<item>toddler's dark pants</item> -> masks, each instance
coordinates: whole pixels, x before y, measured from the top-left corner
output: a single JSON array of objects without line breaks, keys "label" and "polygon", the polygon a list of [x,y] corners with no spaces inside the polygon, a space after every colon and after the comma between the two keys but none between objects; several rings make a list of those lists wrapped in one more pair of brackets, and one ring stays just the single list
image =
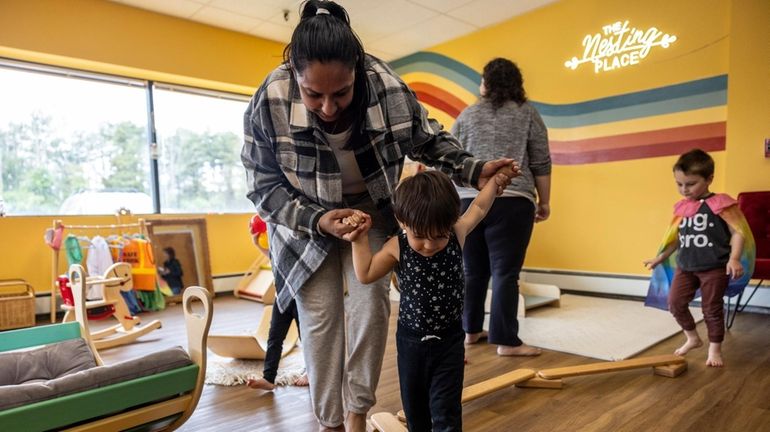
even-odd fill
[{"label": "toddler's dark pants", "polygon": [[279,308],[274,304],[271,320],[263,371],[263,378],[274,384],[281,356],[284,341],[291,325],[292,320],[296,320],[299,329],[299,319],[296,304],[293,300],[285,312],[280,312]]},{"label": "toddler's dark pants", "polygon": [[398,369],[402,402],[409,432],[445,432],[462,430],[462,409],[461,402],[464,374],[464,334],[460,321],[436,337],[427,336],[414,332],[399,323],[396,335]]}]

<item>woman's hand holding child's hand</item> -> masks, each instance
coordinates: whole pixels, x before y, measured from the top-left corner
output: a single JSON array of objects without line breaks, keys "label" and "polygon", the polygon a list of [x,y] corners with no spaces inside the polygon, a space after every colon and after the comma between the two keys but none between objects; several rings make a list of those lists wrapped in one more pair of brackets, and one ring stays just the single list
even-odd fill
[{"label": "woman's hand holding child's hand", "polygon": [[507,186],[511,183],[511,179],[521,175],[521,172],[517,162],[511,159],[496,159],[498,160],[488,161],[483,165],[478,182],[478,189],[481,190],[490,181],[495,181],[498,188],[498,195],[502,193]]},{"label": "woman's hand holding child's hand", "polygon": [[726,274],[730,276],[733,279],[738,279],[743,275],[744,271],[743,267],[738,259],[730,259],[727,264],[726,269]]},{"label": "woman's hand holding child's hand", "polygon": [[358,240],[360,236],[368,231],[372,225],[372,220],[370,215],[359,210],[354,210],[353,214],[343,219],[343,223],[344,223],[354,228],[354,230],[343,235],[342,239],[352,242]]}]

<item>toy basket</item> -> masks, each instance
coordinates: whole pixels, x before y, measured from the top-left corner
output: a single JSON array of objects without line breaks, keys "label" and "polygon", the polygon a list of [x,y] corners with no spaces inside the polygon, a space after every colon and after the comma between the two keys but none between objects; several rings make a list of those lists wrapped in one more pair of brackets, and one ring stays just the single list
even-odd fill
[{"label": "toy basket", "polygon": [[7,280],[0,280],[0,330],[4,330],[25,327],[30,327],[35,325],[35,299],[34,290],[31,285],[22,279],[9,279]]}]

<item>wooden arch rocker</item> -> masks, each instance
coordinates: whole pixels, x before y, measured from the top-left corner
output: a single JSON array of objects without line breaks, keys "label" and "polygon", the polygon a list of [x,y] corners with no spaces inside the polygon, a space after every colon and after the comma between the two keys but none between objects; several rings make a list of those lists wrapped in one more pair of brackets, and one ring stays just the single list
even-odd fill
[{"label": "wooden arch rocker", "polygon": [[[273,310],[273,306],[266,305],[259,325],[255,333],[248,335],[208,335],[208,348],[219,356],[240,359],[263,360],[266,354],[268,337]],[[289,353],[296,345],[299,335],[296,322],[292,322],[283,344],[282,357]]]},{"label": "wooden arch rocker", "polygon": [[[206,340],[213,312],[212,295],[205,289],[193,285],[183,292],[183,305],[187,335],[189,364],[180,364],[164,371],[145,374],[115,382],[106,381],[101,385],[91,385],[74,392],[0,411],[0,423],[4,426],[3,430],[22,430],[32,432],[54,430],[89,432],[135,430],[169,431],[177,429],[188,420],[197,406],[204,386],[206,366]],[[83,268],[74,264],[68,271],[73,288],[75,321],[6,332],[0,342],[0,352],[17,350],[79,339],[83,339],[88,346],[97,367],[76,373],[82,374],[114,368],[121,368],[116,376],[130,376],[125,368],[126,362],[105,366],[90,339],[84,299],[85,286]],[[192,310],[194,300],[203,305],[201,314]],[[45,386],[55,388],[50,379]]]},{"label": "wooden arch rocker", "polygon": [[[130,292],[133,287],[131,269],[131,264],[120,262],[110,266],[103,277],[87,277],[85,286],[104,284],[104,300],[86,301],[84,306],[88,310],[103,307],[109,308],[111,315],[120,323],[108,328],[90,333],[90,337],[96,350],[105,349],[130,343],[143,336],[161,327],[161,321],[154,320],[140,327],[141,321],[139,317],[131,315],[120,291]],[[75,303],[72,290],[62,287],[62,296],[64,303],[61,308],[66,311],[62,322],[70,322],[75,320]]]}]

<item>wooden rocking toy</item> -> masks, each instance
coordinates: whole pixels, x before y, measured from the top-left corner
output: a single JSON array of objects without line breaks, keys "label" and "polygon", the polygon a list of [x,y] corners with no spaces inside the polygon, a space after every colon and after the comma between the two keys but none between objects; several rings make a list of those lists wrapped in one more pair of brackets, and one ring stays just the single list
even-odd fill
[{"label": "wooden rocking toy", "polygon": [[276,292],[273,275],[271,270],[269,258],[261,254],[252,264],[239,282],[234,291],[235,297],[261,302],[267,305],[272,305],[275,300]]},{"label": "wooden rocking toy", "polygon": [[[208,335],[208,348],[216,354],[223,357],[242,359],[263,360],[266,354],[268,337],[273,310],[273,306],[265,306],[264,311],[259,326],[254,334],[248,335]],[[295,346],[299,335],[296,322],[292,322],[283,344],[282,357],[289,353]]]},{"label": "wooden rocking toy", "polygon": [[[89,334],[97,351],[133,342],[138,338],[161,327],[161,321],[154,320],[140,327],[136,326],[142,323],[139,317],[131,315],[120,291],[130,292],[133,286],[130,263],[115,263],[108,268],[103,277],[88,277],[85,283],[88,286],[100,284],[104,284],[104,300],[86,301],[86,309],[107,308],[119,324]],[[63,322],[75,321],[75,311],[73,294],[70,288],[63,285],[61,291],[63,302],[62,308],[65,312]]]}]

